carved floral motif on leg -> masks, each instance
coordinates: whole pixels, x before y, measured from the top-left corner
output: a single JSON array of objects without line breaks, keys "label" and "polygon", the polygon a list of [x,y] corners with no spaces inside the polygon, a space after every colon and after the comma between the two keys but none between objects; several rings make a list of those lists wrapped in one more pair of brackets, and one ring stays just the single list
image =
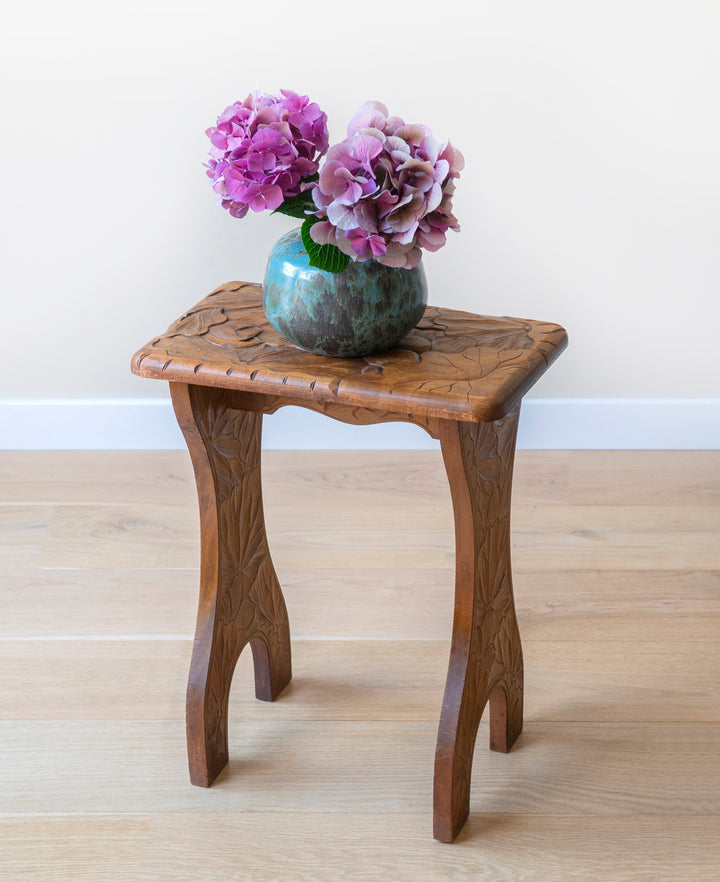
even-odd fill
[{"label": "carved floral motif on leg", "polygon": [[506,417],[491,423],[443,422],[440,439],[452,495],[456,535],[456,593],[452,645],[436,751],[434,803],[434,836],[442,841],[452,841],[460,831],[468,813],[473,753],[479,722],[486,703],[490,702],[490,745],[493,750],[508,751],[522,730],[523,661],[512,590],[510,556],[510,504],[513,463],[519,411],[519,404]]},{"label": "carved floral motif on leg", "polygon": [[187,734],[191,783],[208,787],[228,760],[228,701],[233,672],[242,649],[250,642],[254,658],[256,697],[272,701],[291,679],[290,635],[286,607],[269,552],[263,514],[260,460],[262,414],[233,408],[232,393],[208,387],[171,383],[172,401],[194,465],[201,514],[201,583],[197,624],[187,694]]}]

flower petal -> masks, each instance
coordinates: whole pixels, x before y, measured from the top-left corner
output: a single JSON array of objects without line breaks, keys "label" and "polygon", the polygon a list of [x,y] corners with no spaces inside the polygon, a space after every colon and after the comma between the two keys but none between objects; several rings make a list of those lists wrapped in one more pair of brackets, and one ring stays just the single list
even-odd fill
[{"label": "flower petal", "polygon": [[329,221],[335,226],[343,230],[348,230],[357,226],[357,224],[354,213],[351,207],[342,204],[334,200],[327,208],[327,216]]}]

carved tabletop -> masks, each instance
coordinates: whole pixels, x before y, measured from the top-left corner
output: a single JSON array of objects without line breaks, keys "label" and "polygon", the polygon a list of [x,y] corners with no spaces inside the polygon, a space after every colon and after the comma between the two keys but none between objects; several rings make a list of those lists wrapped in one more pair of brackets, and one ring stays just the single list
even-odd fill
[{"label": "carved tabletop", "polygon": [[555,324],[512,318],[497,318],[429,306],[418,326],[388,352],[363,358],[330,358],[305,352],[287,341],[268,323],[262,310],[261,291],[258,284],[231,282],[215,290],[135,355],[132,366],[133,372],[145,377],[369,408],[466,421],[491,421],[503,417],[555,360],[568,343],[564,329]]},{"label": "carved tabletop", "polygon": [[186,702],[187,741],[191,783],[209,787],[228,762],[228,707],[233,671],[245,645],[253,652],[256,698],[273,701],[291,680],[291,644],[287,609],[270,555],[264,523],[260,458],[263,415],[289,404],[303,405],[339,420],[360,425],[393,420],[414,422],[439,440],[453,500],[456,557],[455,606],[449,664],[435,755],[433,817],[435,838],[452,842],[468,815],[473,753],[481,714],[489,706],[491,749],[508,753],[521,732],[523,720],[523,660],[512,589],[510,558],[510,503],[514,455],[521,398],[566,347],[567,335],[559,325],[520,319],[482,316],[429,306],[417,327],[388,352],[363,358],[331,358],[307,353],[285,340],[264,318],[259,285],[234,282],[218,288],[132,357],[132,371],[141,376],[169,381],[174,409],[194,463],[201,517],[200,600]]}]

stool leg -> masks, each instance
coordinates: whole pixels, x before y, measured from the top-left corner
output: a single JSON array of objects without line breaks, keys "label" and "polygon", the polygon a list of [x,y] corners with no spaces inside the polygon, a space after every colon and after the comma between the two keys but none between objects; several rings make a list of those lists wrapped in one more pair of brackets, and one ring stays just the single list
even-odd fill
[{"label": "stool leg", "polygon": [[478,727],[486,703],[490,704],[490,748],[507,753],[522,730],[523,660],[512,591],[510,557],[510,505],[512,473],[519,409],[519,404],[508,416],[493,423],[442,422],[440,439],[453,502],[456,537],[456,594],[451,652],[436,749],[434,788],[434,838],[450,843],[460,831],[468,815],[473,753]]},{"label": "stool leg", "polygon": [[201,576],[199,608],[188,684],[186,710],[188,751],[191,783],[208,787],[228,761],[228,705],[231,682],[236,663],[244,647],[250,642],[254,661],[256,698],[270,701],[277,697],[291,678],[290,634],[286,607],[269,552],[264,523],[260,461],[262,414],[233,408],[231,394],[219,389],[171,382],[173,406],[192,458],[197,484],[201,521]]}]

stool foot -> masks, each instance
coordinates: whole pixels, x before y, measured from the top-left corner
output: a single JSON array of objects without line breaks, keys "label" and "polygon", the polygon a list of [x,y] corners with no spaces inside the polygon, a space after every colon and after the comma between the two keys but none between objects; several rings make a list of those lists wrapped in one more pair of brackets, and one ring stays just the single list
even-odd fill
[{"label": "stool foot", "polygon": [[292,676],[290,651],[270,653],[264,637],[256,637],[250,641],[254,665],[255,690],[256,698],[265,701],[274,701],[289,683]]},{"label": "stool foot", "polygon": [[170,383],[173,405],[191,455],[197,483],[201,520],[201,578],[198,616],[187,693],[186,712],[188,752],[191,783],[209,787],[228,761],[228,707],[231,681],[239,655],[249,642],[253,653],[256,697],[273,701],[292,678],[289,624],[284,599],[271,561],[265,530],[261,489],[260,459],[262,414],[235,408],[232,394],[219,389]]},{"label": "stool foot", "polygon": [[490,736],[490,749],[497,752],[508,753],[512,748],[521,733],[523,725],[523,672],[521,667],[520,671],[496,684],[489,696]]},{"label": "stool foot", "polygon": [[510,497],[519,405],[506,417],[493,423],[444,422],[440,438],[453,501],[456,536],[456,586],[452,646],[436,749],[434,791],[434,837],[446,842],[454,841],[468,816],[473,753],[479,723],[486,704],[490,704],[490,749],[507,752],[522,731],[523,661],[512,590],[510,562]]}]

